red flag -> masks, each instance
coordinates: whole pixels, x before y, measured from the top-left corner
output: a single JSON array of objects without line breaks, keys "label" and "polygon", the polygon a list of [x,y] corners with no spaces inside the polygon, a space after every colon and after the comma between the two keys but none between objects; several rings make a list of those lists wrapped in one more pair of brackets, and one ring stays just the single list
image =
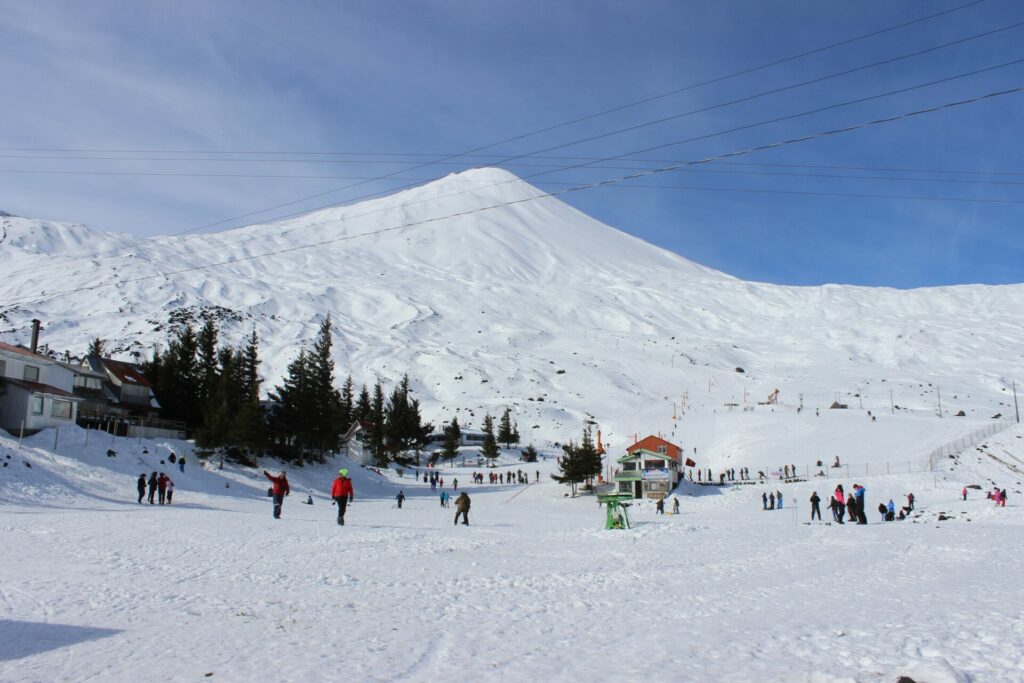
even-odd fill
[{"label": "red flag", "polygon": [[692,459],[688,458],[686,458],[685,462],[685,466],[689,467],[693,467],[697,465],[696,464]]}]

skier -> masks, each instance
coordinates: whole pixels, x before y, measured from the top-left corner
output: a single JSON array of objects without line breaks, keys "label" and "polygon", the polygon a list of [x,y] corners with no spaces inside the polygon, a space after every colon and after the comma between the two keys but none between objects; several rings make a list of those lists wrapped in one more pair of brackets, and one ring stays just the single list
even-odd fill
[{"label": "skier", "polygon": [[271,494],[273,499],[273,517],[280,520],[283,502],[283,498],[290,494],[290,487],[284,471],[281,471],[277,477],[264,470],[263,472],[266,478],[272,482]]},{"label": "skier", "polygon": [[811,514],[811,520],[813,521],[817,515],[818,520],[821,521],[820,504],[820,498],[815,490],[810,498],[810,502],[812,507]]},{"label": "skier", "polygon": [[158,500],[160,505],[165,504],[167,483],[169,480],[165,473],[161,472],[157,480],[158,488]]},{"label": "skier", "polygon": [[343,468],[339,470],[339,476],[334,480],[331,492],[331,496],[338,507],[337,524],[344,525],[344,518],[347,506],[354,498],[354,490],[351,480],[347,477],[348,473],[347,469]]},{"label": "skier", "polygon": [[456,508],[457,512],[454,520],[454,524],[458,524],[459,515],[462,515],[464,525],[468,525],[468,515],[471,505],[470,497],[464,490],[456,500]]},{"label": "skier", "polygon": [[174,489],[174,485],[173,481],[170,477],[166,477],[166,504],[170,505],[172,501]]},{"label": "skier", "polygon": [[680,511],[680,505],[678,497],[677,497],[673,499],[673,513],[674,515],[678,515]]},{"label": "skier", "polygon": [[138,503],[141,504],[146,494],[146,489],[147,485],[145,473],[141,473],[139,477],[137,484],[138,494]]},{"label": "skier", "polygon": [[153,470],[148,480],[148,485],[149,489],[148,496],[148,500],[149,504],[155,504],[155,500],[158,484],[158,479],[157,472]]},{"label": "skier", "polygon": [[404,492],[400,490],[399,494],[396,495],[397,508],[400,509],[402,508],[402,505],[405,499]]},{"label": "skier", "polygon": [[[962,497],[963,501],[967,501],[967,489],[965,485],[962,490]],[[140,501],[141,503],[141,499],[140,497]]]},{"label": "skier", "polygon": [[776,492],[777,508],[779,509],[783,509],[783,495],[780,490]]},{"label": "skier", "polygon": [[656,503],[656,514],[664,514],[664,498],[659,498]]},{"label": "skier", "polygon": [[182,456],[178,458],[178,463],[179,469],[182,474],[183,472],[184,474],[186,461],[184,456]]},{"label": "skier", "polygon": [[768,510],[768,496],[766,492],[763,492],[762,496],[763,510]]}]

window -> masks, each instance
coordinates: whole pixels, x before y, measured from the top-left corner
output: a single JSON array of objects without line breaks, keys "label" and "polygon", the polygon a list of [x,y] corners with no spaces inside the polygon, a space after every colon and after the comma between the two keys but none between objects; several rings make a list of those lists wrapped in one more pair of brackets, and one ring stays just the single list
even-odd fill
[{"label": "window", "polygon": [[635,462],[627,462],[623,464],[623,471],[634,471],[638,468]]},{"label": "window", "polygon": [[51,417],[70,420],[72,413],[72,405],[71,401],[53,399],[51,406]]},{"label": "window", "polygon": [[43,415],[43,403],[44,401],[42,396],[32,396],[32,413],[35,415]]},{"label": "window", "polygon": [[660,454],[666,454],[667,452],[667,447],[664,445],[659,445],[657,448],[657,452]]},{"label": "window", "polygon": [[665,468],[665,462],[658,460],[648,460],[644,462],[644,469],[653,470],[659,470]]},{"label": "window", "polygon": [[25,381],[34,382],[39,382],[39,368],[35,366],[29,365],[25,365],[24,369],[23,378]]}]

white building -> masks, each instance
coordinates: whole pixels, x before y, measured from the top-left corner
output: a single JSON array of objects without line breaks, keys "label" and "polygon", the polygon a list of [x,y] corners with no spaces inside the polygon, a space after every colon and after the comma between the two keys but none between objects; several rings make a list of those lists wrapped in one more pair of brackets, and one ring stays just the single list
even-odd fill
[{"label": "white building", "polygon": [[33,433],[49,427],[70,426],[75,424],[78,404],[82,399],[74,395],[74,372],[55,360],[22,347],[0,342],[0,427],[15,435],[22,432]]}]

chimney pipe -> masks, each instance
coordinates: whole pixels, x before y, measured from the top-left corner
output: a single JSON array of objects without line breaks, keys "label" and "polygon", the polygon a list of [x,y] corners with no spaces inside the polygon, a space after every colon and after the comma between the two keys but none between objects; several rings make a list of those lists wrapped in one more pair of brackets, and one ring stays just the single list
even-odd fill
[{"label": "chimney pipe", "polygon": [[37,319],[33,319],[32,324],[31,353],[37,353],[38,344],[39,338],[39,334],[41,327],[41,322]]}]

